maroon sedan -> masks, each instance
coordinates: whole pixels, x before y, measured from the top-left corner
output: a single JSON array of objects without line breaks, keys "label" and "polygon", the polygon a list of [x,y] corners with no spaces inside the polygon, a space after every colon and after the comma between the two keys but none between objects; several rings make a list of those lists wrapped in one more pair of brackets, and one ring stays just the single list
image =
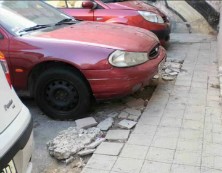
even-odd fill
[{"label": "maroon sedan", "polygon": [[55,7],[60,9],[67,14],[76,18],[76,19],[88,21],[94,21],[111,23],[115,23],[134,26],[149,30],[156,34],[160,40],[163,45],[169,40],[170,36],[170,23],[167,16],[157,8],[149,4],[144,3],[143,1],[137,0],[58,0],[60,1],[44,0]]},{"label": "maroon sedan", "polygon": [[143,29],[120,25],[91,22],[79,22],[48,5],[40,1],[0,1],[0,50],[4,53],[9,65],[13,85],[17,91],[26,91],[36,99],[38,105],[48,116],[58,119],[66,119],[75,118],[82,115],[90,106],[91,98],[102,99],[108,99],[127,95],[136,91],[148,83],[151,78],[156,74],[160,63],[166,56],[165,50],[159,45],[158,38],[150,32]]}]

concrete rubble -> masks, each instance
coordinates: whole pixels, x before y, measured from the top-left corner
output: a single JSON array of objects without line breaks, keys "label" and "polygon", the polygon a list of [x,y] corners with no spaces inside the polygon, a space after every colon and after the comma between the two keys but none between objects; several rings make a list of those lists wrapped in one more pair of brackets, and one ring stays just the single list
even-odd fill
[{"label": "concrete rubble", "polygon": [[107,131],[113,124],[114,123],[114,119],[110,117],[108,118],[107,118],[98,124],[97,127],[98,128],[103,131]]},{"label": "concrete rubble", "polygon": [[102,133],[99,128],[96,128],[94,127],[87,130],[81,129],[80,130],[74,127],[71,127],[66,130],[62,131],[59,135],[52,140],[47,143],[49,154],[59,160],[62,160],[67,159],[74,155],[81,150],[87,145],[91,143],[95,138],[100,136],[103,134]]},{"label": "concrete rubble", "polygon": [[77,153],[79,156],[85,156],[91,154],[93,154],[95,150],[96,149],[86,149],[84,150],[83,150]]},{"label": "concrete rubble", "polygon": [[99,138],[97,139],[92,143],[91,144],[86,146],[85,148],[89,149],[93,149],[100,145],[100,144],[106,140],[105,138]]},{"label": "concrete rubble", "polygon": [[170,62],[165,62],[164,66],[161,72],[160,71],[163,80],[170,81],[175,80],[176,76],[180,73],[183,61],[174,61],[174,60]]}]

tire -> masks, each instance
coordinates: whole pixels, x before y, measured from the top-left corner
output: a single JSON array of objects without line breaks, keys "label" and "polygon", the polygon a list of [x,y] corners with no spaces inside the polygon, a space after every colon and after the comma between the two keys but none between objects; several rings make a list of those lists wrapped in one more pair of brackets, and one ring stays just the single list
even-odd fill
[{"label": "tire", "polygon": [[64,120],[71,119],[75,119],[83,116],[85,112],[89,109],[91,102],[91,93],[86,83],[82,78],[81,75],[72,70],[68,68],[55,67],[54,69],[50,69],[42,74],[37,80],[35,90],[35,98],[38,105],[43,112],[48,116],[54,119]]}]

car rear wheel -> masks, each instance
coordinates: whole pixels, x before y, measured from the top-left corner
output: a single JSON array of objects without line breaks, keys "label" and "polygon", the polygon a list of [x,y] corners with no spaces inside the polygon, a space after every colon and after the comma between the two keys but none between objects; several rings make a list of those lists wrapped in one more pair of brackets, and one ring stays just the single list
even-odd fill
[{"label": "car rear wheel", "polygon": [[90,106],[91,99],[91,94],[89,89],[86,83],[79,74],[67,68],[54,68],[56,69],[51,69],[43,73],[38,79],[36,83],[35,94],[35,98],[37,103],[44,113],[49,116],[55,119],[65,120],[68,119],[74,119],[83,116]]}]

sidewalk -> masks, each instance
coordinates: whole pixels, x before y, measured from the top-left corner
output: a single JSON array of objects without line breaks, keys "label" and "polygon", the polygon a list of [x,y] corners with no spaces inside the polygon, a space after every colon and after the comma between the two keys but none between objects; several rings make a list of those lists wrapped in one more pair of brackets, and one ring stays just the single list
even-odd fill
[{"label": "sidewalk", "polygon": [[216,42],[214,37],[201,35],[187,34],[174,34],[171,39],[172,43],[168,51],[168,59],[184,59],[182,70],[174,82],[160,82],[137,125],[131,134],[127,142],[118,156],[102,155],[94,154],[87,164],[82,173],[217,173],[222,172],[222,118],[219,94],[218,65],[218,61],[216,55]]}]

